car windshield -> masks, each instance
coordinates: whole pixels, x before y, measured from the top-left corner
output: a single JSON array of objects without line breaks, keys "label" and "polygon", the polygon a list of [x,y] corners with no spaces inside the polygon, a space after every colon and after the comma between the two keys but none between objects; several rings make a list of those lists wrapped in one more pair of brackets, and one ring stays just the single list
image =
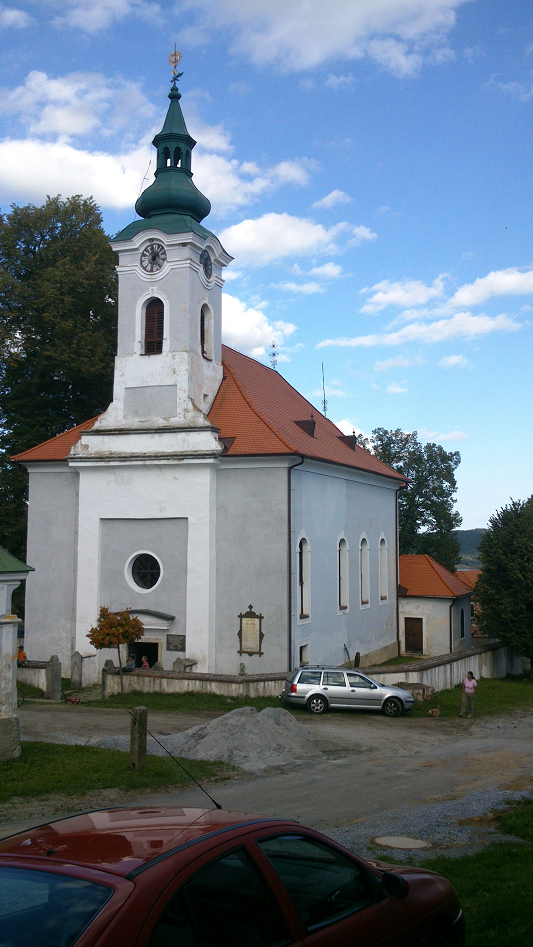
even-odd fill
[{"label": "car windshield", "polygon": [[65,875],[48,872],[0,866],[0,947],[71,947],[92,919],[98,913],[113,894],[113,888]]}]

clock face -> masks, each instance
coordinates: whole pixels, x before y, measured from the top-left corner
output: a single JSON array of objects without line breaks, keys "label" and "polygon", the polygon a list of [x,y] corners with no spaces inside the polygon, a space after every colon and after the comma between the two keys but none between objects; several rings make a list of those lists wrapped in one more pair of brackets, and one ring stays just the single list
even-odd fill
[{"label": "clock face", "polygon": [[162,268],[166,260],[166,252],[164,247],[161,243],[155,242],[151,242],[146,246],[142,252],[140,260],[141,267],[148,273],[154,273]]},{"label": "clock face", "polygon": [[200,259],[200,263],[203,269],[206,279],[210,279],[212,275],[212,261],[209,252],[205,249],[201,252]]}]

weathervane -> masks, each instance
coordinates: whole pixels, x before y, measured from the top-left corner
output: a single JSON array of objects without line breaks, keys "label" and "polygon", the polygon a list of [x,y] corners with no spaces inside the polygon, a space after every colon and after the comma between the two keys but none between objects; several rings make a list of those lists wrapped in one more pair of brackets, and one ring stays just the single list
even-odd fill
[{"label": "weathervane", "polygon": [[177,67],[181,61],[182,56],[181,52],[176,49],[176,44],[174,44],[174,50],[170,55],[168,60],[170,65],[172,66],[172,79],[174,84],[184,73],[178,71]]}]

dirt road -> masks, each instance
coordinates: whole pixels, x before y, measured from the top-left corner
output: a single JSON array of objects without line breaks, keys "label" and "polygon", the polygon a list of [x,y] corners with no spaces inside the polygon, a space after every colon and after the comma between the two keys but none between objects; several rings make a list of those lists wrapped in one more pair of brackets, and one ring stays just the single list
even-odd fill
[{"label": "dirt road", "polygon": [[[298,714],[298,721],[313,735],[325,755],[323,761],[268,772],[264,775],[235,779],[210,785],[210,791],[224,808],[294,818],[319,827],[332,829],[363,821],[375,813],[423,803],[459,799],[476,791],[533,787],[533,712],[472,720],[418,719],[412,718],[386,719],[380,715],[345,712],[317,718]],[[26,703],[19,709],[22,739],[82,742],[95,736],[129,732],[129,716],[126,711]],[[201,791],[193,789],[174,793],[146,793],[142,796],[115,792],[94,793],[68,805],[64,798],[20,804],[15,812],[7,805],[0,806],[0,836],[67,810],[133,803],[142,798],[144,804],[204,805]],[[149,727],[164,743],[164,736],[206,722],[217,714],[149,713]]]}]

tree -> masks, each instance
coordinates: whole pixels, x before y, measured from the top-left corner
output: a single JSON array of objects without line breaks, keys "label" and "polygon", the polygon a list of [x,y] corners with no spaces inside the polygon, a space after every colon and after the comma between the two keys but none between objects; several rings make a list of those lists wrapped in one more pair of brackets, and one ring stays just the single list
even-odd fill
[{"label": "tree", "polygon": [[461,515],[454,509],[456,488],[455,472],[460,462],[460,452],[446,452],[441,446],[434,443],[421,444],[417,432],[407,433],[399,429],[389,430],[378,428],[373,431],[370,439],[358,436],[358,443],[388,465],[408,478],[408,486],[399,491],[398,503],[399,519],[399,554],[427,553],[451,571],[455,571],[460,560],[460,544],[453,531],[461,524]]},{"label": "tree", "polygon": [[128,609],[117,613],[110,612],[108,608],[101,607],[97,624],[90,629],[87,637],[92,646],[97,650],[116,647],[118,652],[121,693],[123,693],[123,687],[122,664],[120,650],[120,645],[133,643],[141,638],[144,634],[144,627],[140,619],[132,615]]},{"label": "tree", "polygon": [[516,654],[533,659],[533,496],[526,501],[513,500],[490,518],[488,529],[484,532],[479,545],[479,557],[482,564],[482,571],[476,585],[476,600],[479,607],[478,624],[488,636],[502,639]]},{"label": "tree", "polygon": [[100,212],[92,200],[76,196],[63,200],[58,196],[47,200],[42,207],[13,205],[10,215],[0,215],[0,543],[21,559],[25,554],[27,478],[25,470],[9,462],[9,457],[92,417],[106,408],[111,400],[117,323],[115,259],[104,232]]}]

